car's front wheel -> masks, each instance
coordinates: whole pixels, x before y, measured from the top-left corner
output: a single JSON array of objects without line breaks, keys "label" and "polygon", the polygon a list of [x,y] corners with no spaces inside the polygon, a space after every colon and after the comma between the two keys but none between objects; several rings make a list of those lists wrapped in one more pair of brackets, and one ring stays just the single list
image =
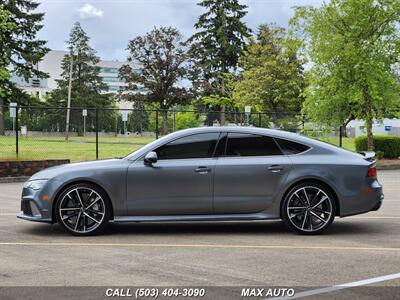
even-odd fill
[{"label": "car's front wheel", "polygon": [[110,203],[106,194],[101,189],[94,185],[87,183],[81,183],[69,187],[58,197],[56,205],[56,215],[58,223],[71,233],[75,235],[93,235],[99,233],[107,224],[110,218]]},{"label": "car's front wheel", "polygon": [[324,186],[319,183],[302,183],[295,186],[287,193],[282,206],[282,210],[281,214],[283,219],[290,229],[303,234],[316,234],[320,233],[328,228],[334,220],[336,211],[336,207],[332,193]]}]

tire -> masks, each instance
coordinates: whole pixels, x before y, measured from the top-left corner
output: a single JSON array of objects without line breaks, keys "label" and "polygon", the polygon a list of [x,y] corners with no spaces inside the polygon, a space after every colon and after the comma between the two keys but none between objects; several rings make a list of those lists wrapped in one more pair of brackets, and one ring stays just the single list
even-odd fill
[{"label": "tire", "polygon": [[305,182],[297,185],[290,189],[283,201],[281,216],[288,227],[293,231],[307,235],[312,235],[321,233],[330,227],[335,217],[336,211],[336,206],[334,198],[332,194],[327,187],[319,183]]},{"label": "tire", "polygon": [[57,199],[56,203],[55,212],[56,218],[59,224],[66,230],[73,235],[80,236],[86,236],[99,234],[105,227],[107,225],[111,215],[111,206],[109,198],[104,192],[104,191],[95,185],[88,183],[80,183],[69,187],[63,191]]}]

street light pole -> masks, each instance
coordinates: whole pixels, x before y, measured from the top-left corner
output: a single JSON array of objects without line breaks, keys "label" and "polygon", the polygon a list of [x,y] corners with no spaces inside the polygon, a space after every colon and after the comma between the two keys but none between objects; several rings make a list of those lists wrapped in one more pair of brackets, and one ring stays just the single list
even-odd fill
[{"label": "street light pole", "polygon": [[66,125],[65,134],[65,140],[68,141],[69,133],[70,114],[71,102],[72,83],[73,64],[73,53],[71,52],[70,68],[69,73],[68,95],[67,106]]}]

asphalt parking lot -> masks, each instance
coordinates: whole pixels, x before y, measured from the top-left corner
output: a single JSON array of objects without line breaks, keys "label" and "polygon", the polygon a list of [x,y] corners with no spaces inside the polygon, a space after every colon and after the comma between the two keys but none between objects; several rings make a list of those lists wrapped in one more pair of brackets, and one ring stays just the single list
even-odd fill
[{"label": "asphalt parking lot", "polygon": [[[378,172],[379,181],[384,185],[385,200],[382,208],[376,212],[341,219],[337,218],[329,231],[321,236],[301,236],[289,232],[283,223],[278,221],[255,222],[193,223],[140,223],[109,226],[104,235],[86,238],[70,236],[57,225],[52,225],[28,222],[15,218],[20,206],[19,199],[22,183],[0,183],[0,286],[193,286],[277,286],[315,288],[352,282],[387,275],[400,273],[400,170],[388,170]],[[377,286],[400,287],[400,278],[373,283]]]}]

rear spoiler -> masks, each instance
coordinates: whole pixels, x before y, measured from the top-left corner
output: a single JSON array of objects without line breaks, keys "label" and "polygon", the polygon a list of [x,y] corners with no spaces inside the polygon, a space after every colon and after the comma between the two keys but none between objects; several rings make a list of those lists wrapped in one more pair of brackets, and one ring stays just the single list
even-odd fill
[{"label": "rear spoiler", "polygon": [[371,162],[375,161],[375,152],[371,151],[362,151],[358,152],[358,153],[363,156],[364,159]]}]

